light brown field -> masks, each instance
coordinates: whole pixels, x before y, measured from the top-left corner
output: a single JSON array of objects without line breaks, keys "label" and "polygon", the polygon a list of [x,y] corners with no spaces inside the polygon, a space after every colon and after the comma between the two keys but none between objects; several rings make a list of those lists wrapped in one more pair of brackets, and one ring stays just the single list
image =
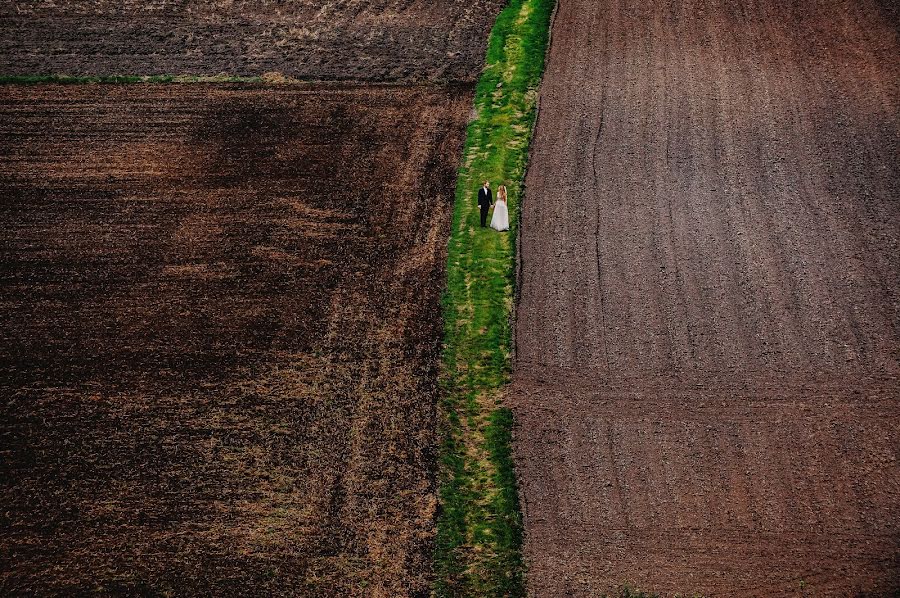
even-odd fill
[{"label": "light brown field", "polygon": [[891,595],[900,589],[900,210],[896,152],[900,144],[900,69],[896,14],[885,3],[814,0],[800,2],[699,0],[693,2],[561,0],[555,22],[523,204],[513,403],[518,425],[515,453],[525,512],[529,589],[533,596],[593,595],[624,582],[666,594],[699,592],[711,596],[797,596]]}]

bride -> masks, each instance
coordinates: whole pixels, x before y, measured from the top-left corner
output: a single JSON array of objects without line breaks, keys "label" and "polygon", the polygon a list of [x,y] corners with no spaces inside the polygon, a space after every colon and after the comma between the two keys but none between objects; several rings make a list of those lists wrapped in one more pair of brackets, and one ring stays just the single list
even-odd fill
[{"label": "bride", "polygon": [[499,185],[497,193],[497,200],[494,209],[493,216],[490,223],[491,228],[500,231],[509,231],[509,224],[507,202],[507,188],[503,185]]}]

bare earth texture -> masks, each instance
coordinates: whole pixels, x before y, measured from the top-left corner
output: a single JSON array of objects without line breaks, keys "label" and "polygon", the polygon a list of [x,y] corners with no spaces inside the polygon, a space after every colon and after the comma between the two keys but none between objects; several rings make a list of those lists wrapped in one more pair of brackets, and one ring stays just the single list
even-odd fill
[{"label": "bare earth texture", "polygon": [[624,582],[665,594],[699,592],[712,596],[891,595],[900,590],[900,216],[897,150],[900,145],[900,70],[896,12],[871,0],[735,1],[560,0],[541,97],[522,218],[514,384],[510,396],[518,424],[515,452],[525,514],[529,587],[533,596],[592,595]]},{"label": "bare earth texture", "polygon": [[302,0],[283,3],[275,0],[165,0],[150,2],[139,0],[69,0],[57,3],[40,0],[13,0],[0,3],[0,75],[64,74],[68,75],[167,74],[256,76],[273,71],[301,79],[388,82],[432,80],[475,82],[483,63],[488,34],[503,0]]},{"label": "bare earth texture", "polygon": [[456,169],[472,95],[472,87],[298,87],[287,89],[196,85],[130,86],[7,86],[0,88],[0,221],[2,232],[0,375],[0,589],[4,595],[63,593],[363,596],[419,595],[428,593],[435,511],[434,442],[437,363],[442,332],[439,302]]}]

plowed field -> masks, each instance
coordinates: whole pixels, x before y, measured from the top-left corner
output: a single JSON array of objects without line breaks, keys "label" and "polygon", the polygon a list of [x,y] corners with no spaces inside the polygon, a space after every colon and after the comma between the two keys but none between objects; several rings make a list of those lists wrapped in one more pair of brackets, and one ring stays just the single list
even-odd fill
[{"label": "plowed field", "polygon": [[281,88],[193,85],[90,86],[4,86],[0,90],[0,218],[2,228],[0,405],[0,587],[5,595],[85,594],[338,595],[392,596],[427,594],[434,523],[436,370],[442,330],[439,304],[456,170],[472,88],[326,86]]},{"label": "plowed field", "polygon": [[515,454],[524,507],[530,592],[535,596],[592,595],[623,582],[668,594],[698,592],[712,596],[889,595],[900,590],[900,464],[900,180],[896,153],[900,143],[900,70],[896,12],[887,3],[828,0],[794,2],[701,0],[691,2],[560,0],[544,82],[522,213],[515,377],[511,400],[518,422]]},{"label": "plowed field", "polygon": [[489,30],[503,3],[499,0],[454,0],[435,2],[424,0],[303,0],[290,2],[205,0],[188,2],[168,0],[154,2],[101,0],[76,0],[54,3],[32,0],[16,0],[0,4],[0,75],[21,74],[113,75],[118,74],[260,75],[273,70],[300,79],[374,81],[462,80],[474,82],[482,64]]}]

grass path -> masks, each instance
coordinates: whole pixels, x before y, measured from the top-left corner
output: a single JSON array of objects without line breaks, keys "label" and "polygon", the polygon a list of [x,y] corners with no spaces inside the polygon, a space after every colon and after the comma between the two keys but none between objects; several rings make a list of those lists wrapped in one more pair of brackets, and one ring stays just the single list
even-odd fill
[{"label": "grass path", "polygon": [[[524,596],[524,567],[521,554],[522,525],[510,448],[513,421],[511,412],[502,406],[503,387],[509,382],[515,239],[518,223],[518,211],[550,25],[555,0],[512,0],[500,14],[490,35],[485,67],[476,89],[474,121],[469,125],[458,181],[448,257],[448,287],[444,297],[445,341],[442,370],[440,506],[435,557],[436,596]],[[476,190],[484,179],[492,180],[494,191],[500,183],[508,185],[511,233],[480,229]]]}]

